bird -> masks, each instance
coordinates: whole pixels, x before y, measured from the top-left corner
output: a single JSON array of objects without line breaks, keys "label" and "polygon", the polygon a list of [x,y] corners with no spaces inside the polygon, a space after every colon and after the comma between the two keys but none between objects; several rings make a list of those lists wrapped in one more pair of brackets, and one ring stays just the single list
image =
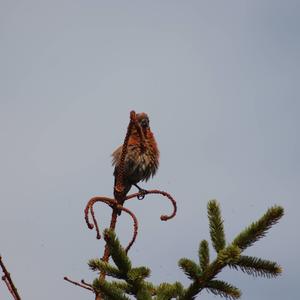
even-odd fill
[{"label": "bird", "polygon": [[[124,189],[121,196],[116,194],[114,189],[114,195],[119,204],[123,205],[126,196],[134,184],[139,190],[139,192],[145,192],[145,190],[136,185],[141,181],[147,181],[156,174],[159,166],[159,155],[160,155],[154,135],[150,128],[150,123],[148,115],[143,112],[136,114],[136,119],[142,130],[144,137],[144,147],[141,146],[140,136],[136,126],[133,126],[128,142],[127,151],[124,162],[124,166],[123,185]],[[115,168],[114,169],[115,187],[116,185],[116,181],[119,169],[123,145],[120,145],[112,154],[112,164]],[[118,215],[121,215],[121,210],[118,210]]]}]

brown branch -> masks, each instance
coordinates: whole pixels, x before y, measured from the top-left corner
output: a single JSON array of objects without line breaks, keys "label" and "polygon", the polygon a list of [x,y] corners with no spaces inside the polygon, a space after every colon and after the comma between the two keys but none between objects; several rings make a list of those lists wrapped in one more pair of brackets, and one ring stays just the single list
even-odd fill
[{"label": "brown branch", "polygon": [[5,283],[9,291],[13,297],[14,299],[15,300],[17,299],[8,281],[6,275],[5,277],[3,274],[2,279]]},{"label": "brown branch", "polygon": [[71,280],[67,277],[64,277],[64,280],[69,282],[75,285],[91,291],[94,292],[93,288],[84,284],[82,284],[78,282]]},{"label": "brown branch", "polygon": [[171,202],[173,207],[173,212],[170,214],[172,215],[161,215],[160,219],[163,221],[166,221],[174,217],[175,217],[177,210],[177,206],[176,202],[172,196],[168,193],[164,191],[156,190],[146,190],[146,191],[134,193],[135,194],[131,194],[126,197],[126,200],[129,200],[134,198],[140,196],[147,194],[160,194],[168,198]]},{"label": "brown branch", "polygon": [[[117,210],[115,209],[113,209],[111,219],[110,228],[111,230],[115,230],[116,223],[118,215]],[[109,248],[107,243],[106,243],[102,259],[102,261],[107,262],[109,261],[110,253]],[[99,279],[104,281],[106,274],[103,270],[100,274]],[[100,298],[97,295],[96,300],[97,300],[97,297]]]},{"label": "brown branch", "polygon": [[92,288],[92,285],[90,284],[85,282],[83,278],[81,281],[82,284],[91,288]]},{"label": "brown branch", "polygon": [[5,283],[9,291],[15,300],[21,300],[21,298],[18,293],[17,289],[14,284],[11,278],[10,274],[6,268],[2,260],[2,258],[0,255],[0,265],[4,274],[4,276],[2,276],[2,279]]},{"label": "brown branch", "polygon": [[96,236],[97,239],[101,239],[101,235],[100,233],[98,224],[96,219],[95,216],[93,205],[90,208],[90,210],[93,221],[97,235]]},{"label": "brown branch", "polygon": [[[118,203],[115,199],[113,199],[106,197],[92,197],[88,202],[84,211],[85,211],[85,218],[88,228],[91,229],[96,228],[97,236],[98,239],[98,234],[100,231],[96,220],[94,216],[92,215],[93,216],[93,220],[94,224],[90,223],[89,216],[89,211],[92,214],[92,210],[93,206],[96,202],[101,202],[113,207],[113,209],[110,226],[109,228],[113,230],[115,229],[117,218],[117,211],[120,210],[125,212],[130,215],[133,220],[134,231],[133,236],[130,242],[126,248],[126,253],[129,250],[135,241],[137,236],[138,228],[138,221],[136,217],[133,212],[119,204]],[[104,261],[108,261],[109,254],[109,250],[106,246],[102,260]]]},{"label": "brown branch", "polygon": [[134,243],[136,239],[138,231],[138,221],[134,213],[133,213],[128,209],[124,207],[123,207],[120,209],[128,213],[132,218],[134,222],[134,233],[132,239],[128,245],[125,250],[126,252],[127,254],[129,250]]},{"label": "brown branch", "polygon": [[[94,211],[92,210],[93,206],[96,202],[102,202],[112,206],[117,205],[117,204],[116,200],[106,197],[97,197],[97,196],[90,199],[87,204],[84,211],[85,219],[87,225],[89,229],[93,229],[95,227],[97,234],[97,239],[100,234],[100,232],[98,224],[94,214]],[[90,222],[89,217],[89,213],[91,210],[92,220],[93,218],[93,223]]]},{"label": "brown branch", "polygon": [[122,196],[122,193],[124,189],[123,181],[124,175],[125,162],[125,158],[127,153],[128,143],[131,133],[133,125],[136,123],[136,114],[133,110],[130,113],[130,121],[128,126],[126,135],[123,143],[121,156],[120,159],[120,163],[118,167],[118,172],[116,176],[116,183],[114,187],[115,195],[116,199],[119,200],[119,195]]}]

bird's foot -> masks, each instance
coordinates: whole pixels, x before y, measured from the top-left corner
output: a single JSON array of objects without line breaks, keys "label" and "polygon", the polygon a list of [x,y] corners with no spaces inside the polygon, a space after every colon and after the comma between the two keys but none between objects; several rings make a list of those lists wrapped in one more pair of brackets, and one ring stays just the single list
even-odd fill
[{"label": "bird's foot", "polygon": [[139,189],[139,193],[141,193],[137,196],[138,200],[143,200],[145,196],[148,192],[147,190],[143,189]]},{"label": "bird's foot", "polygon": [[139,195],[137,195],[138,200],[143,200],[145,196],[148,192],[148,191],[140,187],[136,184],[135,185],[134,183],[135,187],[137,187],[139,191]]}]

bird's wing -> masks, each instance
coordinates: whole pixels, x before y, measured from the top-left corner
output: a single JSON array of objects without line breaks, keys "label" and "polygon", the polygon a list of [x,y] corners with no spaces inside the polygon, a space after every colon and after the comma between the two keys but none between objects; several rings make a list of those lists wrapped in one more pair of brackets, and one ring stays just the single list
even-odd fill
[{"label": "bird's wing", "polygon": [[[135,173],[138,166],[139,152],[139,147],[136,145],[128,145],[128,148],[127,153],[125,157],[124,171],[126,175],[126,176],[130,177]],[[115,166],[114,172],[114,176],[116,176],[118,166],[119,166],[122,153],[122,146],[119,146],[112,154],[112,165]]]}]

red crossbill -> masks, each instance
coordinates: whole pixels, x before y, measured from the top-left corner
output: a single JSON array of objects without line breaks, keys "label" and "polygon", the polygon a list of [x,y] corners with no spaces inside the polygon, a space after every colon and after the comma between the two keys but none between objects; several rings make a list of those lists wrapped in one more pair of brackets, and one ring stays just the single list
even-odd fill
[{"label": "red crossbill", "polygon": [[[127,153],[124,162],[124,170],[123,183],[124,189],[121,196],[115,197],[123,206],[124,199],[131,188],[134,184],[140,191],[144,191],[136,184],[142,181],[148,181],[150,177],[154,177],[159,165],[159,151],[153,134],[150,128],[148,115],[145,113],[140,113],[136,115],[137,121],[141,127],[144,137],[144,148],[141,147],[140,136],[134,125],[128,142]],[[115,167],[114,171],[115,185],[122,152],[122,146],[119,146],[112,154],[112,163]],[[122,211],[118,211],[119,216]]]}]

